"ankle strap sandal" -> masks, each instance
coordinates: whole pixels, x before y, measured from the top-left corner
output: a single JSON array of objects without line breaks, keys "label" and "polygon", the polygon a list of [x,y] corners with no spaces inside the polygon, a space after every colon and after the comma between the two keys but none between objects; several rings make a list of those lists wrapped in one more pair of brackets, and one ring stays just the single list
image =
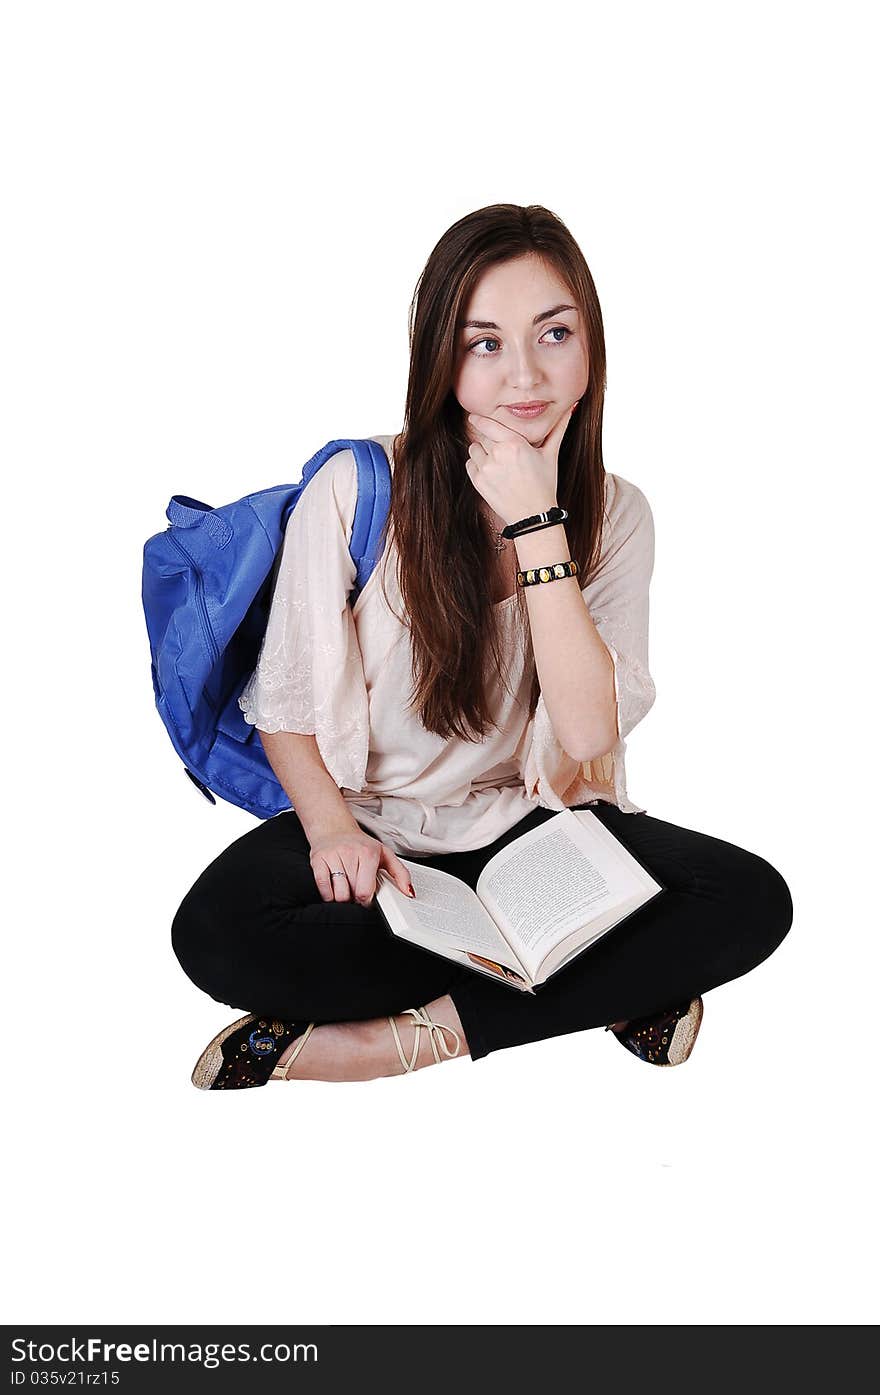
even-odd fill
[{"label": "ankle strap sandal", "polygon": [[[440,1063],[441,1059],[434,1033],[439,1033],[439,1046],[446,1058],[454,1058],[459,1054],[461,1043],[458,1033],[452,1028],[431,1019],[426,1008],[418,1009],[411,1008],[403,1010],[414,1018],[415,1037],[411,1058],[407,1060],[402,1045],[394,1017],[388,1017],[404,1073],[412,1072],[416,1067],[421,1039],[420,1032],[423,1026],[427,1031],[435,1062]],[[443,1036],[443,1032],[449,1032],[455,1041],[455,1049],[450,1051]]]},{"label": "ankle strap sandal", "polygon": [[313,1021],[307,1028],[302,1036],[297,1043],[295,1048],[283,1067],[276,1065],[271,1074],[271,1079],[290,1080],[289,1071],[308,1040],[316,1024]]}]

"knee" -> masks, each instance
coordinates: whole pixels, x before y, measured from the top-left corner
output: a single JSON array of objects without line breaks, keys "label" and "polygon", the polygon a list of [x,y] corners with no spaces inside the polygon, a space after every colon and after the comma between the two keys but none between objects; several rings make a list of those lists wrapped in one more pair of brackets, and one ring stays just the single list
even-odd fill
[{"label": "knee", "polygon": [[184,897],[173,917],[171,928],[172,949],[183,970],[194,983],[212,993],[216,984],[236,980],[248,966],[281,955],[288,966],[309,952],[309,936],[289,895],[283,897],[268,883],[239,873],[235,867],[221,858],[206,868]]},{"label": "knee", "polygon": [[201,872],[184,897],[172,921],[171,936],[173,950],[185,971],[221,953],[227,955],[246,934],[253,919],[253,905],[261,903],[255,895],[252,881],[227,849]]},{"label": "knee", "polygon": [[171,928],[172,949],[182,970],[193,984],[218,1002],[233,1006],[243,1006],[241,959],[235,935],[230,934],[231,918],[220,913],[216,902],[204,882],[200,880],[185,896],[173,918]]},{"label": "knee", "polygon": [[754,853],[746,853],[737,873],[738,893],[737,898],[745,924],[740,928],[750,944],[755,964],[760,963],[777,949],[790,930],[793,920],[793,903],[788,885],[778,870],[765,859]]},{"label": "knee", "polygon": [[194,979],[198,972],[198,967],[210,954],[212,946],[216,947],[219,927],[197,882],[185,896],[173,918],[171,928],[171,942],[174,953],[186,973]]}]

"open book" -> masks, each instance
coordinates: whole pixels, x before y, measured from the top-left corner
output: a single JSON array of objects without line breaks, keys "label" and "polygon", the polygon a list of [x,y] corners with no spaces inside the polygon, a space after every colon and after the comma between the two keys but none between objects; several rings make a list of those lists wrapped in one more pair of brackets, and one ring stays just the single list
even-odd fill
[{"label": "open book", "polygon": [[378,869],[375,901],[391,933],[429,951],[496,978],[521,991],[531,991],[666,888],[652,876],[614,834],[589,810],[565,809],[507,845],[486,862],[474,890],[453,874],[401,857],[411,877],[416,899],[401,892],[384,869]]}]

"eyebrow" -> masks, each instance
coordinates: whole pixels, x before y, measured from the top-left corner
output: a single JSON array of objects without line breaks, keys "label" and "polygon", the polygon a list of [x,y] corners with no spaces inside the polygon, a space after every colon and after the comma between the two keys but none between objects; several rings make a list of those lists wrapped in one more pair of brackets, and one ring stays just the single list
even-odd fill
[{"label": "eyebrow", "polygon": [[[532,322],[535,325],[564,311],[569,310],[576,311],[576,307],[568,304],[559,304],[535,316]],[[497,330],[501,327],[492,321],[468,320],[461,325],[462,329],[472,328]]]}]

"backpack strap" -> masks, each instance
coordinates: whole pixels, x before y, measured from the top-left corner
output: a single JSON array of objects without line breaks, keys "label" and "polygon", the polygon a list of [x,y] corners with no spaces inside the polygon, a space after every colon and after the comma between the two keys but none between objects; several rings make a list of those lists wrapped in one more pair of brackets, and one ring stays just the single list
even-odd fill
[{"label": "backpack strap", "polygon": [[344,449],[352,449],[358,469],[358,492],[350,545],[351,555],[357,566],[356,587],[358,593],[363,589],[376,564],[379,540],[390,506],[391,492],[391,473],[387,455],[379,443],[369,439],[337,439],[329,442],[311,457],[302,470],[303,487],[326,460]]}]

